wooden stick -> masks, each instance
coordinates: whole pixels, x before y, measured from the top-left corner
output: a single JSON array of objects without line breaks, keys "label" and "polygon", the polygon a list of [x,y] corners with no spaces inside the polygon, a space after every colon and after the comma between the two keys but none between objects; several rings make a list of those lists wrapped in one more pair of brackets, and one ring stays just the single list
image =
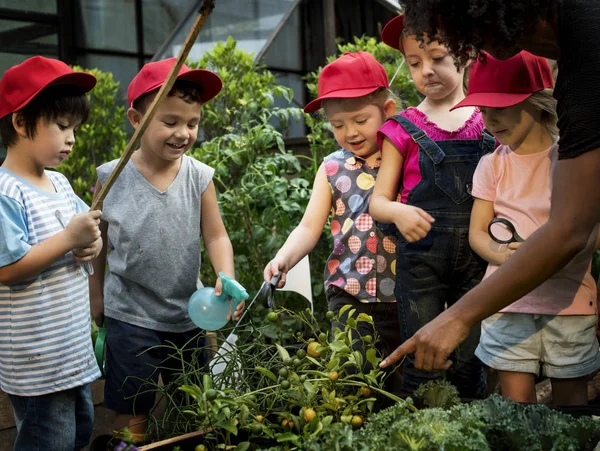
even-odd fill
[{"label": "wooden stick", "polygon": [[103,202],[114,183],[117,178],[123,170],[140,141],[142,136],[160,104],[170,91],[175,81],[177,76],[202,28],[207,18],[215,7],[215,0],[205,0],[200,10],[197,18],[184,43],[177,58],[176,62],[172,68],[166,80],[159,90],[153,101],[143,117],[138,127],[135,131],[118,163],[101,188],[95,195],[92,203],[91,210],[95,210],[101,207]]}]

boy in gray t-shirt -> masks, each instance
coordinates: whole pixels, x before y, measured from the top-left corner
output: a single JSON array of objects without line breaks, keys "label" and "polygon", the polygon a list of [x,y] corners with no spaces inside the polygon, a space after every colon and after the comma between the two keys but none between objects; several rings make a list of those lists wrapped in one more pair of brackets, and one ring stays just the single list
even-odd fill
[{"label": "boy in gray t-shirt", "polygon": [[[168,342],[180,347],[187,343],[191,350],[204,345],[205,337],[189,318],[187,308],[189,297],[202,285],[199,280],[201,237],[216,274],[222,272],[234,278],[233,250],[218,208],[212,168],[183,154],[196,142],[201,105],[216,96],[222,87],[222,82],[216,74],[206,70],[190,70],[184,64],[171,91],[160,106],[141,139],[140,149],[135,152],[104,201],[101,227],[105,247],[94,263],[95,273],[90,283],[91,314],[98,323],[105,315],[107,368],[104,406],[116,412],[114,427],[117,432],[128,426],[135,442],[143,442],[148,415],[154,403],[154,395],[143,388],[145,380],[158,381],[158,366],[164,382],[168,384],[173,372],[163,368],[169,367],[167,348],[157,347]],[[138,127],[144,114],[175,62],[175,57],[145,65],[132,81],[128,90],[129,109],[127,115],[133,127]],[[116,164],[116,160],[98,167],[98,189],[106,181]],[[217,278],[215,293],[221,294],[221,281]],[[243,308],[243,302],[233,314],[238,319]],[[105,266],[108,261],[108,270],[105,277]]]}]

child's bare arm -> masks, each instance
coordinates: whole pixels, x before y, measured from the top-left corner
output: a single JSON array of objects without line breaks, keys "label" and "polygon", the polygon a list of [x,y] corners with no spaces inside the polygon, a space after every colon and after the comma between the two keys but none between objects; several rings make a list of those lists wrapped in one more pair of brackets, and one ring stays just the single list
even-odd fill
[{"label": "child's bare arm", "polygon": [[322,164],[315,177],[312,194],[300,224],[292,231],[284,244],[273,259],[264,269],[264,280],[268,282],[273,276],[283,272],[279,285],[281,287],[285,285],[285,274],[292,268],[314,248],[318,241],[326,224],[332,205],[332,196],[325,170]]},{"label": "child's bare arm", "polygon": [[[94,273],[89,279],[90,305],[91,315],[98,325],[103,324],[104,303],[104,299],[103,295],[106,263],[107,256],[108,238],[107,233],[108,227],[108,223],[101,220],[99,227],[101,233],[102,243],[102,247],[97,257],[92,262]],[[100,186],[99,181],[96,186],[98,192]]]},{"label": "child's bare arm", "polygon": [[201,197],[202,206],[201,217],[201,232],[207,254],[216,273],[222,272],[231,277],[235,277],[233,250],[229,237],[222,220],[218,205],[214,183],[210,182]]},{"label": "child's bare arm", "polygon": [[511,256],[521,243],[512,243],[508,246],[499,244],[492,240],[488,232],[488,226],[495,216],[493,202],[476,198],[473,206],[470,220],[469,241],[471,248],[482,258],[492,264],[500,266]]},{"label": "child's bare arm", "polygon": [[93,243],[101,236],[97,226],[101,215],[101,211],[92,211],[75,215],[67,225],[65,229],[44,241],[31,247],[29,251],[18,261],[0,268],[0,283],[7,285],[12,285],[35,277],[59,258],[75,248],[86,247]]},{"label": "child's bare arm", "polygon": [[402,170],[404,163],[404,157],[391,141],[386,137],[382,146],[382,162],[377,176],[369,211],[374,219],[382,223],[394,223],[405,238],[410,242],[417,241],[425,237],[431,228],[434,218],[420,208],[404,204],[396,200],[399,189]]}]

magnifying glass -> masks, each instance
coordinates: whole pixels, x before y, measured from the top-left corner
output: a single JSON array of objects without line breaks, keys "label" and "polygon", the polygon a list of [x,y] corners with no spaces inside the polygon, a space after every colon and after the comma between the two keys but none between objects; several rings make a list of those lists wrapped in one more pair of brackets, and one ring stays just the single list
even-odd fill
[{"label": "magnifying glass", "polygon": [[500,244],[508,244],[516,242],[523,242],[524,240],[517,232],[513,224],[509,220],[502,218],[495,218],[489,223],[488,228],[488,232],[491,238],[496,242]]}]

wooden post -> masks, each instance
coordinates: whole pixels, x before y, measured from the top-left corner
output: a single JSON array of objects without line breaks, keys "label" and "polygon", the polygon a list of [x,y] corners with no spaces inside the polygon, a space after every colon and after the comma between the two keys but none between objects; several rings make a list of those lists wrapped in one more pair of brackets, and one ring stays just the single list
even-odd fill
[{"label": "wooden post", "polygon": [[324,36],[325,57],[337,54],[336,39],[336,28],[335,5],[335,0],[323,0],[323,14]]}]

